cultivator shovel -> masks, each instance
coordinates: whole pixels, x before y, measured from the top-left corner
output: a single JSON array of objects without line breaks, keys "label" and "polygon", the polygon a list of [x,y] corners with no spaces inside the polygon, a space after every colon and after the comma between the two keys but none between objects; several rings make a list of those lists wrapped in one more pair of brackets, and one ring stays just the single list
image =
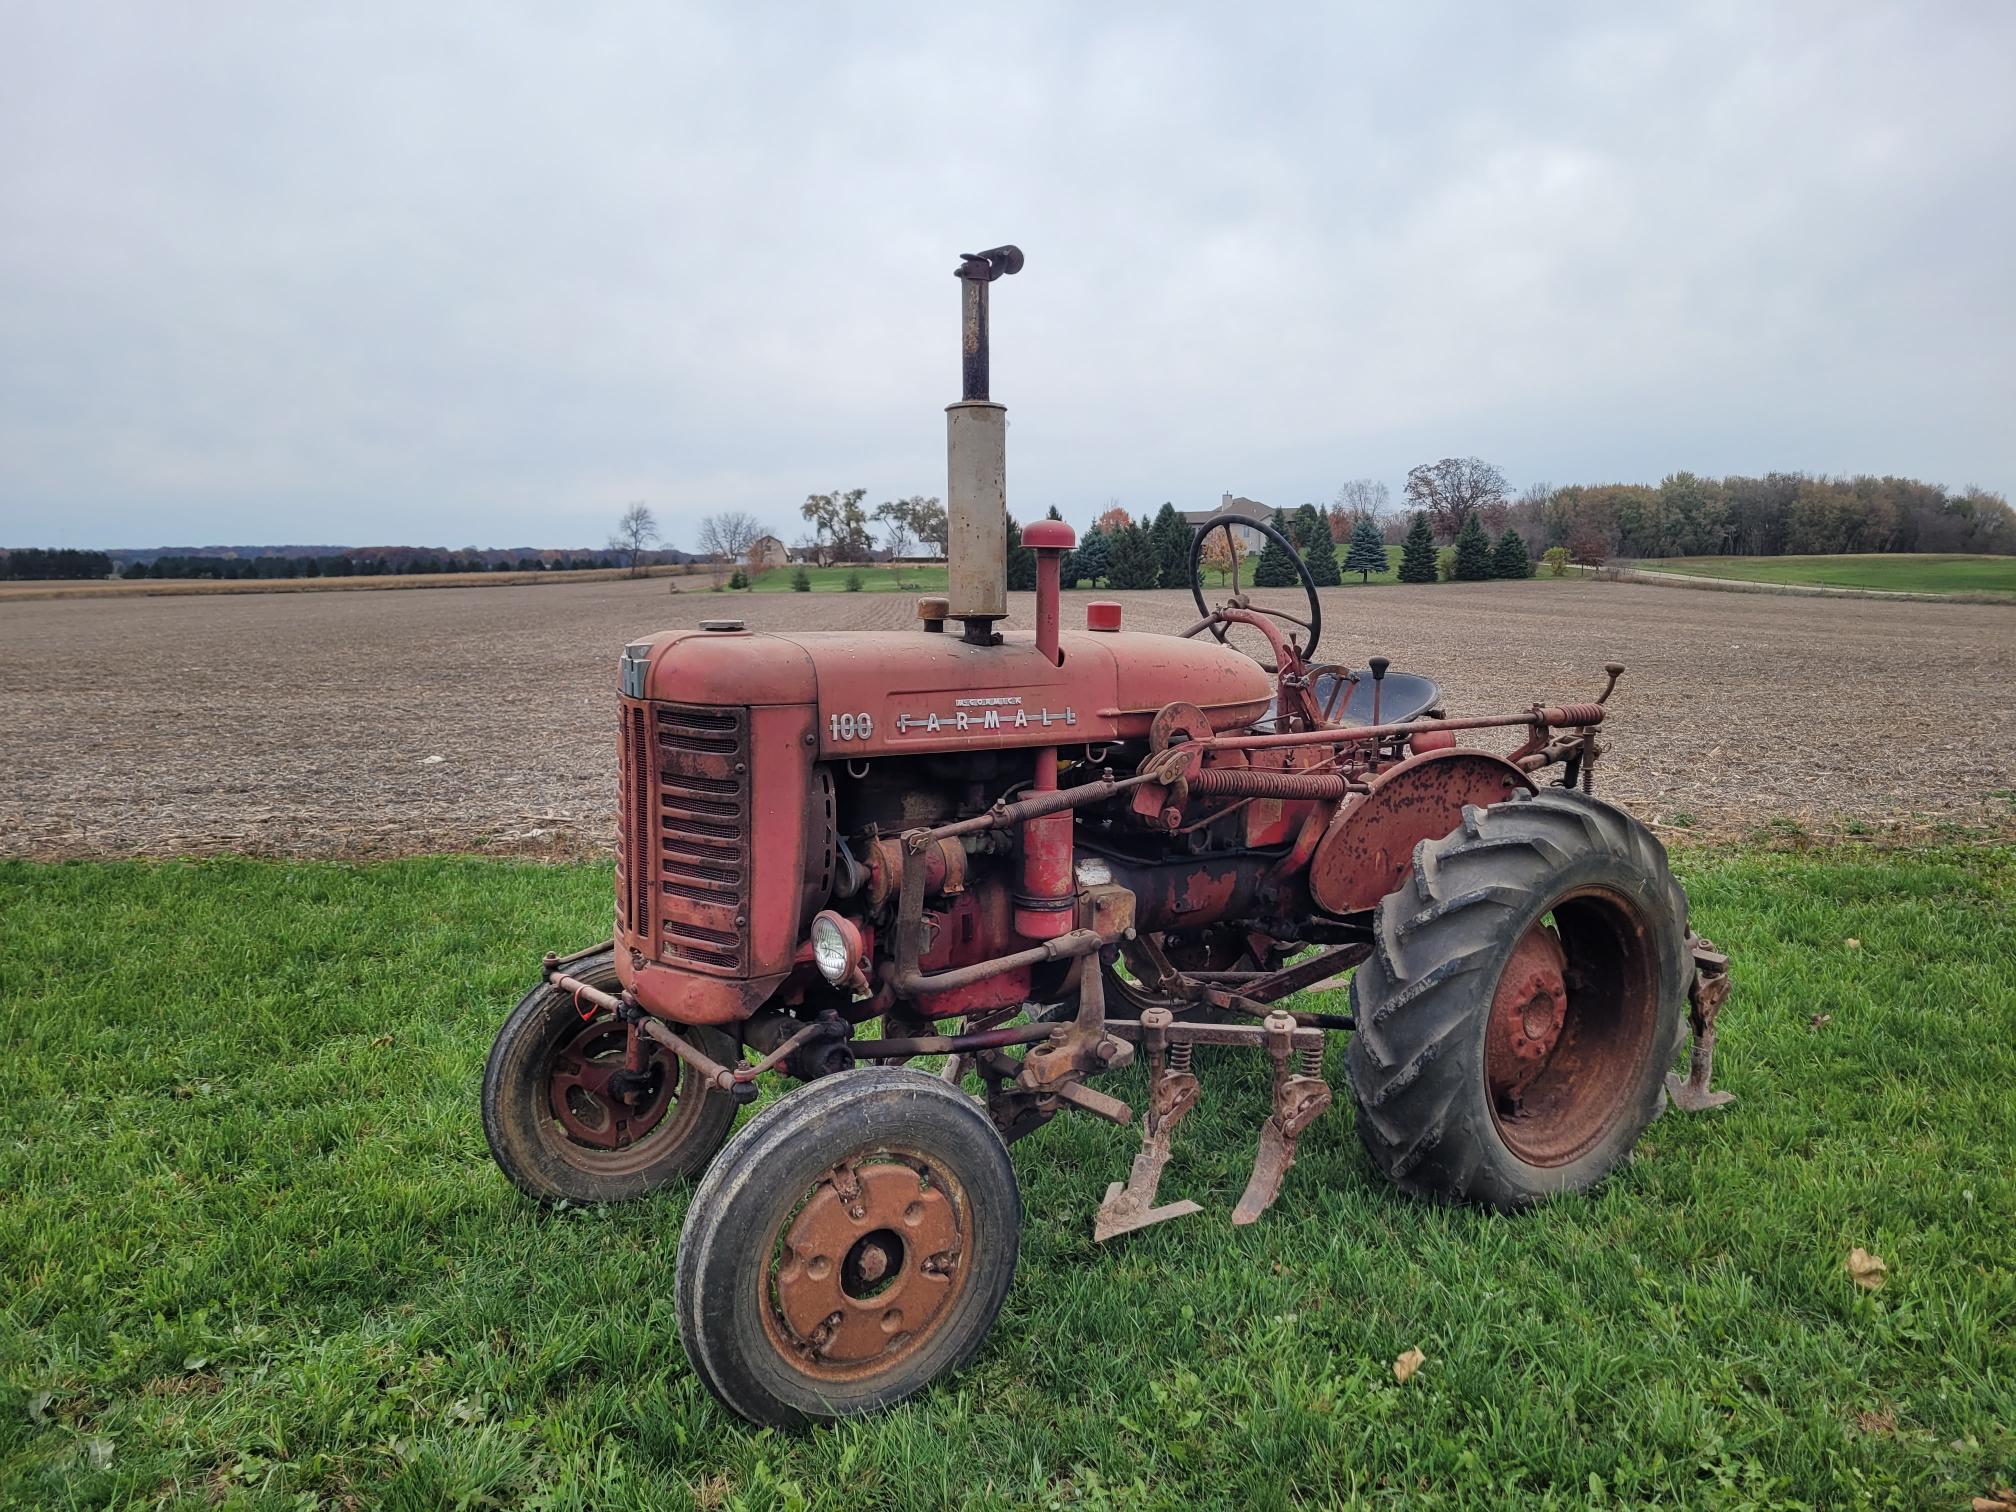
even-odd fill
[{"label": "cultivator shovel", "polygon": [[1166,1008],[1148,1008],[1141,1013],[1140,1024],[1149,1070],[1149,1104],[1143,1123],[1142,1150],[1135,1157],[1126,1183],[1111,1183],[1095,1218],[1094,1239],[1100,1243],[1124,1233],[1203,1210],[1195,1201],[1182,1200],[1157,1207],[1155,1201],[1162,1172],[1169,1159],[1175,1127],[1199,1099],[1200,1085],[1190,1068],[1192,1048],[1188,1041],[1170,1045],[1168,1035],[1174,1017]]},{"label": "cultivator shovel", "polygon": [[1156,1205],[1161,1174],[1170,1157],[1174,1128],[1199,1099],[1200,1086],[1190,1067],[1193,1046],[1198,1043],[1235,1044],[1264,1047],[1274,1064],[1272,1109],[1261,1129],[1253,1169],[1231,1219],[1241,1227],[1257,1220],[1275,1200],[1295,1159],[1298,1138],[1330,1104],[1333,1094],[1322,1078],[1323,1031],[1299,1027],[1292,1015],[1276,1011],[1259,1026],[1178,1024],[1167,1009],[1149,1008],[1141,1013],[1139,1032],[1150,1070],[1149,1107],[1143,1122],[1143,1140],[1126,1182],[1110,1184],[1095,1220],[1096,1242],[1203,1210],[1190,1199]]},{"label": "cultivator shovel", "polygon": [[1322,1077],[1323,1044],[1319,1036],[1314,1045],[1297,1052],[1293,1042],[1295,1022],[1287,1013],[1274,1013],[1264,1022],[1268,1052],[1274,1064],[1273,1111],[1261,1130],[1257,1155],[1249,1181],[1233,1212],[1235,1226],[1254,1223],[1276,1199],[1288,1171],[1294,1164],[1299,1136],[1330,1104],[1333,1095]]}]

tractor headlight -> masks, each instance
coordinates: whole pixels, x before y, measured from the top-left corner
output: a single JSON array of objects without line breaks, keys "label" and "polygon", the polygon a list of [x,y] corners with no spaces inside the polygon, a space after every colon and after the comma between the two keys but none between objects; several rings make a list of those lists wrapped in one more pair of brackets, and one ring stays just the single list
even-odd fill
[{"label": "tractor headlight", "polygon": [[815,965],[822,977],[837,986],[853,972],[859,952],[859,935],[848,921],[829,911],[823,911],[815,917],[811,927],[812,952]]}]

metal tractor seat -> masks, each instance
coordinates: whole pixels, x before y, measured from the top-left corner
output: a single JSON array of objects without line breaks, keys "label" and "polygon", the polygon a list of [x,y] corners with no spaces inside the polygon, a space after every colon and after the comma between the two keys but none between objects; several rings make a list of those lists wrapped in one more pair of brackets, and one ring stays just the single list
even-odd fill
[{"label": "metal tractor seat", "polygon": [[[1427,677],[1387,670],[1380,685],[1379,714],[1380,723],[1395,723],[1414,719],[1441,705],[1440,687]],[[1359,669],[1356,684],[1331,716],[1333,724],[1358,727],[1372,723],[1374,679],[1369,669]],[[1327,670],[1311,679],[1316,705],[1327,708],[1343,675]],[[1265,718],[1271,723],[1279,709],[1271,702]]]}]

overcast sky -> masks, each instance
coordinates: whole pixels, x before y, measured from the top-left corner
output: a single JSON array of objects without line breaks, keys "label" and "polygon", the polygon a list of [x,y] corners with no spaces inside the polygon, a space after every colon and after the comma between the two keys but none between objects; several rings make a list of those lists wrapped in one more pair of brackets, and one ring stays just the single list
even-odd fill
[{"label": "overcast sky", "polygon": [[134,545],[247,542],[578,545],[599,542],[627,501],[647,500],[677,545],[711,509],[742,507],[793,539],[805,493],[861,485],[871,500],[944,490],[942,405],[958,396],[956,253],[1015,240],[1029,265],[995,288],[994,395],[1010,406],[1010,509],[1027,520],[1054,502],[1080,525],[1105,504],[1207,506],[1227,490],[1290,505],[1448,454],[1484,455],[1514,482],[1649,480],[1671,471],[1883,471],[2016,493],[2016,5],[1447,6],[883,6],[140,3],[0,0],[0,544]]}]

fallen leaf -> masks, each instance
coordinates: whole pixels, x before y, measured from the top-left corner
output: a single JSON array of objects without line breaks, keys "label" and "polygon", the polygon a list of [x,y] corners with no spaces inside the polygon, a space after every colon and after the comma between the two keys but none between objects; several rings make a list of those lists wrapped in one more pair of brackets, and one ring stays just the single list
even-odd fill
[{"label": "fallen leaf", "polygon": [[1852,1250],[1846,1261],[1846,1268],[1858,1286],[1868,1290],[1880,1289],[1887,1278],[1888,1266],[1882,1259],[1869,1253],[1860,1247]]},{"label": "fallen leaf", "polygon": [[55,1393],[45,1390],[32,1395],[27,1402],[27,1413],[32,1424],[40,1426],[48,1422],[48,1410],[55,1400]]},{"label": "fallen leaf", "polygon": [[1393,1372],[1398,1382],[1404,1384],[1414,1375],[1425,1361],[1426,1355],[1417,1348],[1410,1348],[1396,1359],[1393,1366]]},{"label": "fallen leaf", "polygon": [[1971,1512],[2007,1512],[2016,1507],[2016,1491],[2008,1488],[1998,1488],[1991,1495],[1975,1497],[1971,1502]]},{"label": "fallen leaf", "polygon": [[96,1436],[85,1440],[85,1447],[90,1464],[94,1469],[103,1470],[109,1467],[113,1458],[114,1442],[110,1437]]},{"label": "fallen leaf", "polygon": [[383,1048],[391,1046],[394,1041],[394,1035],[390,1032],[374,1037],[370,1043],[372,1048]]},{"label": "fallen leaf", "polygon": [[1816,1030],[1832,1022],[1833,1015],[1826,1013],[1817,1013],[1810,1016],[1809,1021],[1809,1028]]},{"label": "fallen leaf", "polygon": [[1859,1429],[1865,1433],[1875,1435],[1893,1435],[1897,1426],[1893,1415],[1883,1412],[1865,1412],[1857,1412],[1856,1422]]},{"label": "fallen leaf", "polygon": [[1859,950],[1861,947],[1861,942],[1858,938],[1848,937],[1844,942],[1847,948],[1853,950]]}]

